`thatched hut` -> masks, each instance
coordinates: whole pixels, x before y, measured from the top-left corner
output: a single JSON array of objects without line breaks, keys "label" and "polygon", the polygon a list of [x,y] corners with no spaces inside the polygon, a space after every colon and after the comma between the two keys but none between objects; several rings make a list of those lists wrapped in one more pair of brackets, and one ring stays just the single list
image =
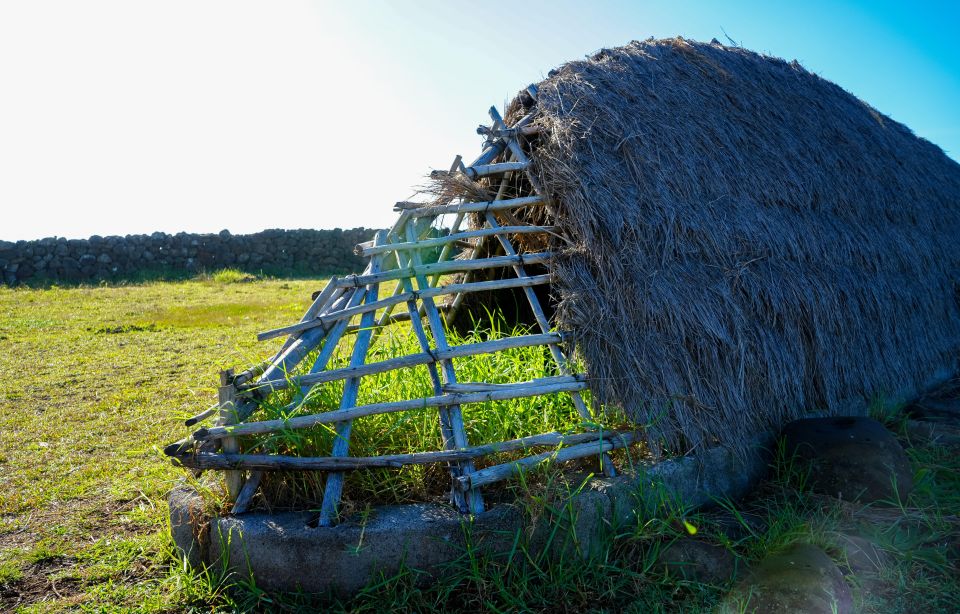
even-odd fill
[{"label": "thatched hut", "polygon": [[[875,395],[916,392],[940,374],[955,371],[960,353],[960,166],[935,146],[836,85],[791,62],[721,45],[677,39],[639,41],[564,65],[539,84],[537,125],[544,127],[531,153],[540,182],[556,206],[554,223],[569,243],[555,245],[552,266],[560,327],[574,333],[576,347],[588,366],[591,386],[602,402],[623,406],[665,440],[689,449],[719,443],[736,446],[749,433],[778,426],[809,411],[849,408],[851,399],[864,405]],[[523,98],[515,100],[507,118],[522,115]]]},{"label": "thatched hut", "polygon": [[[579,392],[591,389],[595,407],[622,407],[652,444],[683,453],[718,444],[737,450],[754,433],[772,430],[811,411],[849,411],[853,401],[862,409],[873,396],[910,394],[956,370],[960,336],[960,167],[934,145],[802,66],[737,48],[671,39],[637,42],[564,65],[512,101],[504,120],[492,109],[487,146],[469,167],[458,158],[449,172],[437,172],[428,202],[398,203],[399,221],[357,252],[372,259],[364,275],[333,279],[298,323],[262,336],[290,335],[278,353],[258,368],[224,376],[219,411],[204,412],[192,422],[219,414],[218,423],[168,448],[184,465],[229,470],[234,496],[255,489],[259,470],[306,469],[328,471],[320,524],[335,519],[344,470],[430,462],[449,462],[454,501],[462,510],[482,510],[479,487],[535,463],[513,462],[476,471],[472,460],[495,451],[561,446],[561,459],[598,455],[628,443],[635,434],[550,434],[471,448],[463,428],[460,405],[567,391],[583,419],[590,421]],[[482,291],[492,291],[506,304],[528,299],[540,335],[450,348],[434,297],[448,296],[454,314]],[[375,414],[438,408],[443,451],[348,459],[351,421]],[[558,365],[555,377],[509,384],[457,382],[453,359],[520,345],[548,345]],[[338,434],[327,459],[243,454],[240,437],[335,423]],[[360,377],[420,365],[432,370],[433,396],[356,406]],[[295,388],[292,411],[313,385],[345,381],[338,409],[282,419],[247,421],[271,395]],[[406,305],[421,353],[365,364],[375,326],[388,324],[395,305]],[[349,330],[357,331],[349,367],[328,368],[332,350]],[[435,220],[455,214],[453,225],[439,236],[417,220]],[[581,358],[587,373],[572,375],[565,360],[571,350]],[[393,298],[378,296],[380,282],[397,281]],[[437,264],[423,263],[422,254],[442,246]],[[446,273],[463,273],[455,283],[437,286]],[[463,249],[461,257],[450,261],[452,245]],[[242,493],[239,489],[246,469],[253,469]],[[295,370],[309,354],[314,366]],[[549,293],[532,290],[549,282]]]}]

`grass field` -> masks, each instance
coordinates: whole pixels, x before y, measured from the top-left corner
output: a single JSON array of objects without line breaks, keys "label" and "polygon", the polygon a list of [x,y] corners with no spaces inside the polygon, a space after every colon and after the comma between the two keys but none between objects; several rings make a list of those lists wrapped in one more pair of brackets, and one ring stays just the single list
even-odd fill
[{"label": "grass field", "polygon": [[[224,578],[215,570],[201,575],[184,569],[174,555],[167,533],[165,495],[183,472],[171,466],[159,449],[184,434],[181,419],[212,403],[219,369],[254,363],[281,342],[256,344],[254,333],[298,319],[310,292],[320,287],[320,281],[238,280],[228,275],[184,282],[69,289],[0,289],[0,495],[0,610],[45,611],[226,611],[256,609],[296,609],[309,605],[360,611],[423,611],[456,604],[472,611],[553,610],[710,611],[725,588],[663,577],[653,563],[663,541],[684,534],[677,509],[611,536],[606,556],[597,561],[546,561],[532,557],[520,563],[471,559],[456,564],[433,588],[417,588],[412,571],[375,584],[352,602],[313,600],[301,595],[267,595],[241,578]],[[892,562],[884,569],[884,587],[857,597],[866,611],[951,611],[960,601],[951,549],[952,520],[960,511],[960,460],[941,448],[919,446],[909,449],[919,486],[908,505],[910,522],[892,525],[885,534]],[[788,543],[807,539],[817,544],[852,512],[842,506],[831,506],[783,482],[773,482],[742,506],[765,521],[735,540],[715,529],[712,516],[685,516],[701,534],[728,548],[747,564]],[[543,494],[527,494],[527,505],[549,508],[552,500]],[[561,413],[543,418],[563,426]]]}]

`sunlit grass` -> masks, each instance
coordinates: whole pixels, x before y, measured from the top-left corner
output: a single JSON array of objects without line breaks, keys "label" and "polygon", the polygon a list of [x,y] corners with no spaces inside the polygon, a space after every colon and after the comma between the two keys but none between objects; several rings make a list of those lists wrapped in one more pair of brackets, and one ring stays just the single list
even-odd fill
[{"label": "sunlit grass", "polygon": [[[782,479],[769,484],[749,501],[730,504],[735,510],[760,516],[766,524],[744,538],[724,540],[708,513],[689,513],[680,502],[657,506],[658,513],[603,539],[597,559],[549,560],[519,545],[516,559],[484,558],[468,553],[427,587],[413,570],[375,581],[356,598],[267,593],[245,578],[228,575],[221,567],[192,571],[174,553],[168,530],[166,495],[185,472],[169,463],[158,447],[184,436],[183,419],[215,401],[218,370],[252,364],[275,351],[283,340],[256,343],[255,332],[295,322],[323,280],[226,283],[198,280],[98,288],[0,289],[0,431],[0,611],[223,612],[275,610],[286,611],[554,611],[713,612],[726,588],[664,578],[653,563],[664,540],[679,538],[677,519],[683,518],[698,528],[697,537],[728,545],[748,566],[782,545],[805,539],[817,543],[845,517],[849,507],[825,504]],[[865,612],[950,612],[960,600],[953,550],[960,507],[960,455],[947,448],[920,444],[908,449],[916,486],[905,505],[909,515],[880,525],[880,536],[893,560],[883,571],[884,588],[861,597]],[[562,394],[515,413],[476,405],[463,408],[470,439],[577,427],[577,418]],[[437,412],[424,410],[397,422],[357,421],[352,450],[437,449]],[[346,495],[354,501],[423,499],[446,491],[448,476],[423,469],[380,472],[378,479],[353,477]],[[458,360],[456,368],[464,381],[493,377],[524,379],[553,372],[543,350],[504,354],[505,364]],[[532,515],[563,515],[563,498],[579,484],[564,485],[555,467],[539,473],[528,489],[516,480],[505,488]],[[377,341],[371,361],[410,350],[412,342],[403,326]],[[371,378],[360,393],[363,404],[387,394],[391,381]],[[426,375],[422,372],[403,394],[422,392]],[[313,432],[319,452],[330,441]],[[330,390],[324,403],[336,404],[336,389]]]},{"label": "sunlit grass", "polygon": [[[526,398],[471,404],[461,407],[466,433],[470,445],[498,442],[548,432],[575,432],[583,429],[583,423],[566,392]],[[365,416],[354,421],[350,442],[351,456],[371,456],[443,449],[437,408]],[[345,485],[346,505],[424,500],[442,495],[449,487],[449,474],[443,465],[422,465],[360,471],[349,473]],[[495,353],[454,359],[458,382],[515,383],[556,375],[558,371],[547,347],[515,348]],[[366,376],[361,381],[357,405],[432,397],[433,389],[427,365]],[[285,391],[274,393],[249,420],[268,420],[333,410],[339,406],[343,388],[343,381],[320,384],[306,392],[293,385]],[[333,425],[321,425],[306,429],[289,430],[241,439],[241,445],[248,452],[290,454],[306,457],[329,456],[336,435]],[[266,477],[263,487],[275,504],[313,505],[320,502],[322,479],[301,474],[276,474]],[[422,352],[409,324],[396,324],[381,330],[365,361],[374,362]],[[507,328],[495,318],[493,326],[463,334],[447,331],[448,342],[454,346],[531,333],[525,326]],[[348,366],[352,351],[352,338],[344,339],[327,368],[332,369]],[[493,455],[476,461],[479,467],[522,455],[521,453]],[[319,352],[315,350],[297,371],[288,375],[289,379],[307,369]],[[291,413],[286,410],[290,403],[305,396],[303,403]]]}]

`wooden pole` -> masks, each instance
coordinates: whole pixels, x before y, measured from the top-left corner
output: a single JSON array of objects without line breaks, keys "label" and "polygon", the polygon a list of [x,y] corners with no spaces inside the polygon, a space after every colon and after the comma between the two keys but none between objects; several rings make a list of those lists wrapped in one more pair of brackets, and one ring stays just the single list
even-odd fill
[{"label": "wooden pole", "polygon": [[[255,495],[263,475],[263,471],[253,467],[244,467],[238,466],[233,469],[251,469],[249,476],[240,491],[231,509],[231,513],[235,515],[244,513],[248,510],[253,498]],[[235,456],[245,456],[240,453]]]},{"label": "wooden pole", "polygon": [[[376,468],[397,468],[409,465],[422,465],[438,463],[452,463],[479,458],[484,456],[534,448],[568,446],[590,442],[599,447],[600,441],[613,440],[621,434],[616,432],[590,433],[563,435],[559,433],[548,433],[529,436],[517,439],[465,448],[367,457],[324,457],[316,458],[270,454],[173,454],[173,461],[183,466],[207,470],[237,470],[246,469],[255,471],[349,471]],[[244,489],[252,482],[253,472]]]},{"label": "wooden pole", "polygon": [[[401,282],[409,299],[407,303],[411,325],[423,353],[431,357],[428,369],[435,396],[443,393],[443,382],[440,377],[436,363],[439,359],[436,352],[431,349],[420,316],[421,309],[426,310],[426,305],[421,299],[421,303],[418,307],[413,284],[411,278],[403,278]],[[455,434],[453,420],[448,407],[441,406],[437,409],[443,446],[447,449],[453,449],[457,447],[457,438]],[[471,508],[466,495],[451,487],[450,492],[451,503],[462,513],[469,513]],[[400,251],[394,251],[397,266],[402,268],[406,264],[412,267],[415,263],[412,255],[408,255],[407,262],[403,262]],[[453,480],[463,474],[463,467],[458,463],[452,463],[447,466]]]},{"label": "wooden pole", "polygon": [[215,404],[210,407],[202,412],[196,415],[185,420],[185,426],[192,426],[217,413],[219,409],[219,404]]},{"label": "wooden pole", "polygon": [[261,341],[287,334],[295,333],[318,327],[328,328],[336,321],[351,318],[369,311],[376,311],[420,298],[433,297],[461,293],[479,292],[536,285],[550,283],[550,275],[542,275],[513,279],[504,279],[464,284],[449,284],[437,287],[431,287],[418,291],[410,290],[406,293],[332,312],[307,321],[259,333],[256,338]]},{"label": "wooden pole", "polygon": [[[522,164],[522,169],[526,175],[534,191],[539,194],[543,193],[542,187],[538,179],[530,170],[530,163],[515,135],[505,137],[506,143],[517,163]],[[495,129],[502,128],[506,128],[504,121],[495,107],[489,108],[489,114],[493,122]]]},{"label": "wooden pole", "polygon": [[463,476],[457,480],[456,486],[462,490],[470,489],[504,480],[546,461],[561,462],[593,455],[597,455],[603,458],[611,450],[628,446],[633,441],[634,437],[632,433],[624,433],[612,438],[575,445],[557,450],[534,455],[520,460],[484,468],[468,476]]},{"label": "wooden pole", "polygon": [[[327,478],[319,518],[319,526],[331,526],[338,516],[338,510],[343,487],[344,475],[338,471],[327,475]],[[376,312],[370,311],[363,314],[361,321],[361,328],[354,345],[350,366],[357,367],[364,363],[368,350]],[[333,443],[331,457],[344,457],[348,455],[352,421],[346,420],[335,424],[336,436]],[[346,379],[340,405],[341,410],[355,407],[359,390],[360,376]],[[365,300],[372,303],[377,300],[379,286],[375,282],[367,287]],[[375,274],[379,272],[382,262],[382,255],[375,255],[371,261],[370,273]],[[385,241],[387,232],[381,231],[375,236],[375,245]]]},{"label": "wooden pole", "polygon": [[[442,351],[449,349],[443,323],[432,297],[420,298],[424,306],[436,349]],[[460,405],[455,403],[446,406],[453,438],[454,445],[459,448],[468,447],[468,443]],[[477,514],[484,512],[484,505],[481,493],[474,489],[466,492],[467,503],[470,513]],[[448,384],[457,383],[456,374],[451,360],[440,360],[443,383]],[[411,249],[409,255],[413,270],[423,269],[419,253],[416,249]],[[426,290],[429,286],[425,275],[421,273],[415,276],[417,286],[420,291]],[[460,465],[461,476],[470,474],[474,469],[472,461],[466,461]],[[407,242],[415,242],[416,235],[408,225],[407,234]]]},{"label": "wooden pole", "polygon": [[[459,212],[455,217],[451,229],[451,234],[455,234],[459,233],[461,224],[465,218],[465,214]],[[448,259],[451,251],[452,244],[448,244],[444,245],[439,256],[438,261],[444,261]],[[441,274],[435,274],[430,281],[431,286],[437,286],[441,277]]]},{"label": "wooden pole", "polygon": [[442,246],[446,248],[459,241],[499,234],[518,234],[549,233],[558,231],[556,226],[518,225],[516,226],[504,226],[494,229],[488,228],[452,233],[445,236],[429,239],[420,240],[415,243],[389,243],[378,246],[364,247],[358,250],[360,256],[369,257],[376,253],[382,253],[396,250],[425,249]]},{"label": "wooden pole", "polygon": [[488,210],[496,211],[519,208],[543,204],[547,201],[541,196],[540,195],[495,201],[456,203],[441,205],[427,205],[420,203],[401,202],[396,204],[394,209],[406,212],[415,217],[435,216],[444,214],[469,213],[482,213]]},{"label": "wooden pole", "polygon": [[[323,341],[327,331],[318,327],[302,333],[290,346],[261,376],[259,380],[269,380],[286,377],[286,374],[291,372],[313,349]],[[334,311],[348,307],[356,301],[360,297],[355,298],[358,293],[355,289],[351,288],[340,297],[330,310]]]},{"label": "wooden pole", "polygon": [[[542,332],[546,333],[550,331],[550,325],[535,293],[530,287],[525,287],[524,292],[534,314],[536,320]],[[558,344],[549,344],[549,350],[562,375],[571,375],[567,360]],[[570,396],[578,413],[584,421],[590,422],[594,419],[578,391],[571,391]],[[509,241],[503,235],[496,235],[507,256],[516,256],[517,252]],[[602,464],[605,475],[612,478],[616,473],[609,456],[604,455]],[[518,277],[523,278],[529,277],[522,262],[514,266],[514,270]],[[493,229],[500,225],[493,214],[488,212],[485,217],[487,222]]]},{"label": "wooden pole", "polygon": [[[559,343],[564,339],[562,333],[553,332],[546,334],[523,335],[451,347],[446,351],[431,350],[427,343],[427,349],[421,353],[402,356],[372,363],[367,363],[361,366],[319,371],[315,373],[276,380],[262,381],[240,390],[240,394],[255,390],[268,391],[281,390],[292,385],[307,386],[354,377],[369,375],[422,365],[427,365],[438,361],[497,352],[509,349]],[[422,324],[412,324],[416,328],[422,329]],[[419,317],[413,321],[418,323]]]},{"label": "wooden pole", "polygon": [[441,274],[511,266],[522,262],[528,264],[536,264],[548,262],[552,257],[551,252],[540,252],[516,256],[502,256],[470,260],[458,260],[415,266],[373,274],[353,275],[341,279],[338,283],[346,287],[363,287],[370,284],[410,277],[426,276],[437,273]]},{"label": "wooden pole", "polygon": [[495,401],[529,397],[561,392],[567,392],[587,389],[586,381],[553,383],[550,378],[545,378],[535,385],[528,382],[514,384],[506,384],[501,388],[491,391],[464,393],[453,393],[417,399],[384,402],[296,417],[238,424],[229,428],[220,427],[202,428],[193,433],[193,438],[197,441],[234,437],[312,427],[318,425],[350,420],[365,416],[446,406]]},{"label": "wooden pole", "polygon": [[465,174],[471,179],[475,180],[484,177],[492,175],[524,170],[528,167],[525,163],[517,162],[503,162],[484,165],[479,165],[467,167]]},{"label": "wooden pole", "polygon": [[[235,424],[237,419],[235,409],[236,391],[233,382],[234,370],[225,370],[220,372],[220,387],[218,392],[219,410],[218,426],[224,427],[230,425]],[[225,476],[226,486],[230,500],[235,501],[243,485],[243,471],[226,471]],[[225,437],[221,443],[222,450],[226,453],[239,453],[239,445],[235,437]]]}]

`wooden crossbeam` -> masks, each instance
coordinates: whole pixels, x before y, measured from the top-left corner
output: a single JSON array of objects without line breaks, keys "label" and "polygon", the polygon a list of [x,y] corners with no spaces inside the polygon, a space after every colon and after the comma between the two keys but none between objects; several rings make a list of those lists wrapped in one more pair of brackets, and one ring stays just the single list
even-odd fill
[{"label": "wooden crossbeam", "polygon": [[327,328],[337,321],[351,318],[364,313],[398,305],[413,299],[433,297],[452,294],[476,292],[513,288],[550,283],[550,275],[541,275],[518,279],[508,279],[462,284],[449,284],[438,287],[428,287],[423,290],[410,290],[406,293],[336,311],[296,324],[258,333],[257,337],[260,341],[317,327]]},{"label": "wooden crossbeam", "polygon": [[246,422],[227,427],[223,426],[199,429],[192,436],[194,441],[203,441],[228,437],[236,437],[313,427],[319,424],[328,424],[373,415],[457,405],[515,399],[586,389],[587,385],[585,380],[577,376],[574,382],[564,381],[556,383],[547,378],[537,383],[527,382],[505,385],[497,390],[467,393],[451,393],[417,399],[384,402],[302,416],[256,422]]},{"label": "wooden crossbeam", "polygon": [[549,461],[560,462],[596,455],[605,458],[611,450],[626,447],[634,441],[635,436],[631,433],[624,433],[608,439],[579,444],[553,451],[530,456],[519,460],[484,468],[468,476],[463,476],[457,480],[457,487],[462,490],[472,489],[507,479],[517,474]]},{"label": "wooden crossbeam", "polygon": [[403,250],[417,248],[422,250],[441,246],[445,247],[459,241],[500,234],[516,234],[549,233],[556,232],[557,228],[552,226],[518,225],[519,226],[503,226],[497,229],[486,228],[456,233],[452,233],[442,237],[419,240],[415,243],[386,244],[374,247],[363,244],[358,245],[354,252],[361,256],[368,257],[376,253],[381,253],[398,249]]},{"label": "wooden crossbeam", "polygon": [[558,433],[548,433],[528,436],[516,439],[457,449],[364,457],[305,457],[275,454],[217,454],[211,453],[174,455],[173,459],[181,465],[201,469],[272,471],[304,470],[309,471],[349,471],[373,468],[398,468],[410,465],[424,465],[438,463],[454,463],[490,455],[544,447],[570,446],[587,443],[598,445],[604,441],[613,440],[627,433],[609,432],[594,432],[565,435]]},{"label": "wooden crossbeam", "polygon": [[469,213],[482,213],[489,210],[505,210],[545,204],[546,199],[538,195],[501,200],[459,203],[453,203],[442,205],[431,205],[422,203],[404,202],[399,202],[394,206],[395,210],[404,211],[415,217],[431,217],[446,214]]}]

